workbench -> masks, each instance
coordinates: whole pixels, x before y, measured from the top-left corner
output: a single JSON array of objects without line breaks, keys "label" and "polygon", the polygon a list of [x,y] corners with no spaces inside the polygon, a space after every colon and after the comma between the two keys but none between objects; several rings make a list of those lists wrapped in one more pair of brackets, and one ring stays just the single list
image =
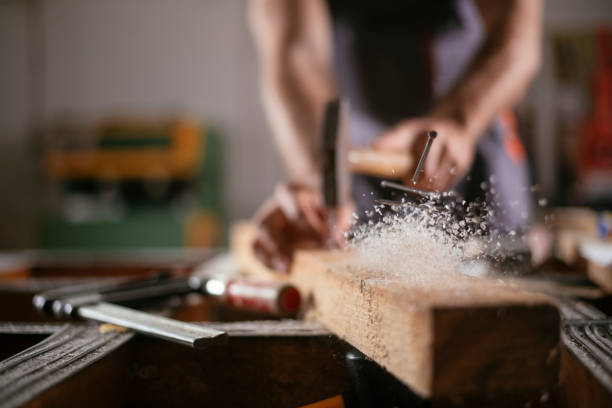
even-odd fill
[{"label": "workbench", "polygon": [[[201,324],[228,331],[229,343],[197,351],[178,345],[117,330],[101,330],[98,324],[50,322],[26,309],[25,300],[41,289],[74,279],[75,263],[64,261],[49,269],[55,278],[45,277],[45,269],[35,263],[11,270],[13,277],[21,275],[22,279],[5,279],[0,284],[5,316],[11,316],[10,306],[4,299],[19,299],[11,313],[20,316],[21,323],[0,322],[0,367],[2,382],[0,389],[0,406],[112,406],[226,406],[297,407],[347,392],[352,388],[345,355],[355,346],[378,361],[405,384],[423,374],[422,368],[433,361],[435,371],[440,363],[447,374],[412,388],[427,406],[525,406],[609,406],[612,401],[612,371],[600,357],[611,351],[598,344],[592,333],[612,330],[607,314],[587,304],[607,305],[609,297],[593,286],[575,290],[564,285],[530,284],[539,293],[560,293],[569,298],[575,294],[589,303],[576,303],[574,299],[538,310],[542,294],[531,298],[534,306],[504,309],[511,328],[516,328],[523,316],[523,310],[532,311],[544,321],[532,317],[522,322],[529,331],[539,327],[547,342],[559,342],[560,348],[550,347],[539,338],[531,342],[556,351],[545,362],[527,360],[543,352],[527,343],[517,351],[510,350],[512,332],[505,329],[496,340],[506,358],[489,367],[490,375],[473,375],[479,367],[470,362],[469,354],[447,355],[437,364],[434,356],[461,345],[469,337],[447,338],[428,354],[433,360],[406,360],[408,371],[399,371],[393,365],[394,348],[370,348],[386,344],[368,334],[373,327],[384,330],[385,316],[372,314],[381,305],[375,288],[357,285],[327,298],[347,300],[346,296],[364,296],[363,318],[349,323],[359,330],[341,329],[348,315],[340,309],[334,317],[326,316],[320,307],[311,308],[322,291],[335,291],[334,285],[304,293],[311,309],[306,318],[317,317],[319,322],[296,320],[263,321],[262,317],[221,307],[202,299],[162,305],[177,319],[208,322]],[[526,382],[507,382],[516,388],[500,389],[492,379],[504,372],[499,368],[524,370],[524,377],[539,371]],[[103,262],[107,271],[120,270],[124,273],[143,273],[145,263],[107,262]],[[459,317],[460,326],[476,328],[489,311],[484,308]],[[447,312],[412,316],[450,322],[458,315]],[[486,339],[494,339],[483,328],[479,335],[485,339],[473,351],[490,356]],[[559,310],[561,321],[556,333],[547,326],[559,320],[545,318],[551,310]],[[114,279],[111,272],[87,279]],[[313,264],[310,271],[319,277],[331,272],[319,272]],[[371,342],[356,342],[360,331]],[[508,365],[517,358],[524,360],[521,366]],[[189,269],[188,257],[182,255],[182,265]],[[78,350],[67,358],[65,347]],[[319,262],[304,254],[302,261]],[[518,384],[537,384],[520,389]],[[320,286],[330,282],[320,278]],[[37,354],[42,347],[48,347],[43,353]],[[194,256],[192,263],[202,261]],[[415,336],[408,331],[403,336]]]}]

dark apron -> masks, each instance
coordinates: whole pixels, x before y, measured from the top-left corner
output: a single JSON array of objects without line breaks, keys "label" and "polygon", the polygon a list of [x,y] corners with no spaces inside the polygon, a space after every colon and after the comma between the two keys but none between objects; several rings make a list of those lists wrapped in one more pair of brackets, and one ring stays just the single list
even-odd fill
[{"label": "dark apron", "polygon": [[[462,76],[478,50],[484,37],[483,28],[477,8],[471,0],[404,1],[390,0],[330,0],[329,4],[333,23],[334,47],[334,67],[341,95],[350,103],[349,132],[352,146],[367,146],[382,133],[403,119],[425,115],[437,99],[447,94]],[[523,229],[529,217],[528,171],[525,161],[511,158],[506,149],[504,130],[496,120],[480,138],[473,167],[466,177],[454,189],[467,200],[485,199],[482,187],[490,187],[492,179],[496,196],[492,199],[498,223],[510,229]],[[376,197],[388,197],[388,192],[379,187],[379,179],[355,175],[353,182],[354,197],[359,211],[371,210]]]}]

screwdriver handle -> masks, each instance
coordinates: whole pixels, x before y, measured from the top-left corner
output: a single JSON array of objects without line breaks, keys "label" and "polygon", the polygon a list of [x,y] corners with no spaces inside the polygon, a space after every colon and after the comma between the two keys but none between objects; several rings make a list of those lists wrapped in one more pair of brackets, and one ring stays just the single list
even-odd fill
[{"label": "screwdriver handle", "polygon": [[220,302],[234,307],[240,309],[267,314],[275,316],[294,316],[299,311],[301,300],[299,291],[293,286],[289,284],[267,279],[261,279],[245,277],[217,278],[212,277],[202,282],[202,290],[205,294],[217,298]]},{"label": "screwdriver handle", "polygon": [[[221,302],[240,309],[280,316],[291,316],[296,314],[299,310],[301,300],[299,292],[293,286],[270,280],[265,280],[241,277],[228,277],[224,278],[192,276],[188,278],[169,279],[157,282],[148,281],[138,285],[115,286],[113,290],[76,292],[72,290],[65,290],[60,292],[63,296],[52,297],[45,293],[40,294],[35,297],[35,305],[40,298],[51,304],[50,310],[44,309],[58,318],[77,317],[79,308],[102,302],[117,304],[130,304],[173,296],[179,296],[194,292],[214,297]],[[42,310],[42,304],[38,305]]]},{"label": "screwdriver handle", "polygon": [[414,158],[407,153],[397,152],[380,151],[369,148],[362,148],[358,149],[352,149],[348,151],[348,161],[350,170],[354,173],[377,177],[380,178],[402,180],[408,178],[415,164]]},{"label": "screwdriver handle", "polygon": [[256,311],[267,313],[274,315],[294,315],[299,311],[301,300],[300,295],[296,288],[289,284],[270,281],[256,281],[244,278],[230,280],[227,285],[226,302],[236,307]]}]

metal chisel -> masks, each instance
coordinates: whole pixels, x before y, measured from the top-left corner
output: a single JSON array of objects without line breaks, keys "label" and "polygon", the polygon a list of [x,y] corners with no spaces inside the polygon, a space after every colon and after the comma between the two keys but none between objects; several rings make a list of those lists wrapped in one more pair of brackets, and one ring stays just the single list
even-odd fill
[{"label": "metal chisel", "polygon": [[121,284],[114,283],[82,285],[52,290],[38,294],[34,297],[33,302],[36,308],[48,314],[52,314],[59,318],[87,319],[105,323],[109,323],[131,329],[145,335],[152,336],[199,349],[225,342],[227,336],[225,332],[189,323],[179,321],[114,304],[108,302],[126,302],[160,298],[167,296],[188,293],[192,291],[187,281],[149,279],[141,282],[133,282]]},{"label": "metal chisel", "polygon": [[[109,323],[131,329],[139,333],[186,345],[198,349],[225,342],[227,337],[225,332],[220,331],[189,323],[183,322],[157,315],[110,303],[108,301],[114,301],[129,300],[127,295],[136,289],[121,292],[99,293],[95,292],[85,293],[77,293],[63,297],[55,298],[42,294],[36,296],[35,305],[41,310],[49,310],[48,304],[52,304],[51,310],[57,318],[71,318],[76,319],[81,318],[105,323]],[[155,289],[154,285],[150,285],[137,290]]]},{"label": "metal chisel", "polygon": [[116,325],[128,328],[142,334],[159,338],[192,347],[196,349],[202,349],[212,345],[225,343],[227,339],[227,333],[225,332],[152,314],[104,302],[77,306],[72,305],[72,314],[82,318]]},{"label": "metal chisel", "polygon": [[[423,190],[386,180],[382,180],[380,184],[382,188],[390,188],[425,198],[429,200],[440,200],[441,194],[437,191],[429,191]],[[416,185],[432,144],[434,140],[437,136],[437,132],[432,130],[428,134],[428,139],[419,160],[411,181],[413,185]],[[375,200],[380,204],[392,206],[401,204],[403,202],[380,199]]]},{"label": "metal chisel", "polygon": [[212,297],[225,304],[242,309],[278,317],[293,317],[300,309],[300,294],[293,286],[273,281],[246,278],[234,273],[223,273],[218,261],[217,264],[207,263],[198,268],[190,276],[157,278],[125,282],[102,282],[77,285],[55,289],[34,295],[33,302],[37,309],[47,314],[51,314],[58,318],[83,318],[123,326],[144,334],[199,348],[225,341],[225,333],[195,325],[178,321],[132,309],[124,306],[143,305],[151,301],[194,293]]}]

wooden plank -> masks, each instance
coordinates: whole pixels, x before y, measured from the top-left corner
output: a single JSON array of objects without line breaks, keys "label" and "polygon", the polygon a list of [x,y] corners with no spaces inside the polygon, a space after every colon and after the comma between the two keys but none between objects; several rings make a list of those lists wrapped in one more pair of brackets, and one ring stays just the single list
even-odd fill
[{"label": "wooden plank", "polygon": [[579,247],[582,240],[587,239],[593,236],[582,231],[566,229],[556,231],[555,240],[555,256],[574,270],[580,273],[586,273],[587,267],[586,261],[580,256]]},{"label": "wooden plank", "polygon": [[558,208],[553,211],[552,218],[552,226],[555,233],[555,256],[577,271],[586,274],[590,280],[594,282],[607,293],[612,293],[612,264],[608,255],[607,260],[602,262],[600,256],[595,256],[597,252],[602,250],[597,247],[608,246],[602,251],[612,252],[612,236],[602,239],[598,234],[598,214],[592,209],[576,207]]},{"label": "wooden plank", "polygon": [[565,402],[565,406],[569,408],[578,408],[585,407],[596,408],[600,407],[602,408],[612,406],[612,394],[596,379],[592,375],[582,361],[581,361],[565,347],[562,350],[562,373],[561,377],[562,389],[562,396]]},{"label": "wooden plank", "polygon": [[[231,339],[227,344],[205,350],[195,350],[158,339],[117,333],[115,337],[132,339],[117,348],[88,352],[80,348],[61,358],[74,357],[73,361],[62,370],[32,383],[11,400],[0,398],[0,406],[57,407],[73,406],[102,407],[114,406],[180,407],[297,407],[337,395],[350,389],[345,355],[350,347],[319,325],[292,320],[276,321],[229,323],[204,323],[209,327],[226,330]],[[49,335],[66,327],[73,333],[83,331],[80,325],[73,324],[65,325],[0,323],[0,350],[11,349],[23,345],[23,335]],[[22,368],[29,376],[48,369],[44,366],[32,373],[26,369],[34,364],[36,360],[25,360],[12,370]],[[0,374],[0,394],[11,384],[5,371]],[[94,341],[111,335],[98,333],[96,327],[94,331],[87,329],[87,337]],[[66,338],[64,347],[77,346],[79,339]],[[98,360],[88,365],[79,362],[95,356]]]},{"label": "wooden plank", "polygon": [[598,285],[601,289],[607,293],[612,293],[612,266],[602,266],[594,262],[588,262],[587,267],[587,272],[589,279]]},{"label": "wooden plank", "polygon": [[345,355],[349,348],[347,344],[319,327],[307,324],[282,322],[260,322],[224,324],[210,323],[208,326],[228,330],[229,339],[227,344],[205,350],[194,350],[152,338],[138,337],[130,346],[130,367],[136,374],[128,379],[127,385],[129,390],[125,406],[175,407],[298,407],[337,395],[349,389]]},{"label": "wooden plank", "polygon": [[498,281],[482,280],[460,274],[442,275],[434,279],[400,279],[389,281],[372,279],[372,275],[351,263],[350,252],[307,251],[297,252],[290,275],[276,275],[258,263],[251,250],[255,230],[250,224],[240,224],[233,229],[232,249],[242,269],[256,275],[264,275],[290,281],[298,287],[307,301],[309,312],[334,333],[347,341],[384,367],[424,398],[439,399],[461,396],[505,394],[522,390],[547,389],[558,381],[559,357],[559,314],[546,296],[525,292],[512,285]]},{"label": "wooden plank", "polygon": [[[597,236],[595,232],[588,233],[583,231],[567,229],[557,231],[556,244],[556,255],[562,260],[574,269],[587,275],[589,279],[595,283],[603,290],[607,293],[612,293],[612,265],[609,254],[612,250],[612,242],[610,238],[603,240]],[[602,258],[602,251],[604,254]]]},{"label": "wooden plank", "polygon": [[579,249],[580,255],[587,263],[587,274],[590,279],[601,287],[606,293],[612,293],[612,242],[594,239],[581,242]]},{"label": "wooden plank", "polygon": [[561,383],[562,396],[566,407],[612,407],[612,366],[609,361],[612,350],[609,343],[609,333],[611,321],[603,315],[599,316],[588,313],[583,317],[575,316],[570,319],[565,318],[562,333],[563,344],[561,358]]},{"label": "wooden plank", "polygon": [[133,333],[108,332],[100,333],[97,325],[88,324],[38,325],[11,323],[0,323],[1,348],[14,348],[11,344],[23,334],[50,334],[46,339],[18,353],[0,361],[0,404],[4,407],[17,407],[28,403],[33,406],[116,406],[120,404],[119,395],[125,384],[125,379],[121,378],[125,372],[114,362],[110,362],[106,357],[115,354],[133,337]]}]

